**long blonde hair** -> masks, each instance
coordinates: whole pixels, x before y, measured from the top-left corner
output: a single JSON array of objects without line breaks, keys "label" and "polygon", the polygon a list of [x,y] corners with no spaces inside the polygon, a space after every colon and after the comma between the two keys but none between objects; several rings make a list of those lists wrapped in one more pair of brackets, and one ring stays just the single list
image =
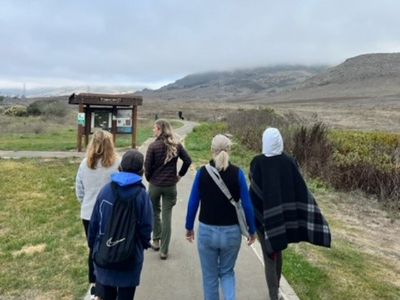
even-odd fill
[{"label": "long blonde hair", "polygon": [[159,136],[158,137],[162,138],[163,141],[167,148],[167,152],[164,164],[170,161],[175,157],[178,155],[178,146],[179,142],[176,138],[173,132],[172,126],[164,119],[159,119],[155,121],[155,125],[159,128],[160,132]]},{"label": "long blonde hair", "polygon": [[211,145],[212,154],[214,163],[215,163],[215,167],[220,171],[222,170],[222,171],[226,170],[229,165],[229,155],[230,147],[232,143],[230,139],[225,135],[221,134],[217,134],[213,139]]},{"label": "long blonde hair", "polygon": [[102,130],[98,130],[94,132],[92,139],[89,144],[87,148],[86,154],[87,160],[87,166],[92,169],[96,169],[99,159],[103,167],[109,167],[116,161],[117,157],[113,140],[113,136],[110,132]]}]

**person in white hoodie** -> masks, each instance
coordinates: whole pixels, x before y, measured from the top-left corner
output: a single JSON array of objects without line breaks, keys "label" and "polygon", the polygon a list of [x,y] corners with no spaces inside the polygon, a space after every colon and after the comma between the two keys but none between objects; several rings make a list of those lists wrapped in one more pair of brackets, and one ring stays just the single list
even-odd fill
[{"label": "person in white hoodie", "polygon": [[[87,147],[86,156],[81,162],[76,175],[76,187],[75,185],[77,199],[81,205],[81,209],[80,214],[87,239],[88,237],[88,229],[96,198],[101,188],[107,183],[111,181],[110,176],[113,173],[117,172],[121,160],[116,152],[113,140],[113,135],[107,131],[99,130],[94,132],[92,139]],[[88,277],[91,288],[91,298],[94,299],[95,295],[95,287],[96,277],[94,273],[94,267],[92,259],[92,252],[89,250],[88,263]]]},{"label": "person in white hoodie", "polygon": [[280,300],[279,286],[282,270],[282,251],[287,248],[289,243],[297,243],[301,241],[305,241],[319,246],[330,247],[331,241],[331,236],[328,224],[322,214],[313,196],[309,190],[298,168],[298,164],[295,158],[284,152],[283,138],[277,128],[268,128],[263,132],[262,143],[262,154],[255,156],[251,162],[249,175],[250,181],[250,195],[254,209],[257,232],[263,253],[266,279],[271,300]]}]

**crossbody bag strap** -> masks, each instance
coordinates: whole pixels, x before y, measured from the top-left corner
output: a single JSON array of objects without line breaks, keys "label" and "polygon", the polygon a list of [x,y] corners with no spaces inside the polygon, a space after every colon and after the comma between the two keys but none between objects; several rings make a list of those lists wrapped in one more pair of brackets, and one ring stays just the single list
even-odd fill
[{"label": "crossbody bag strap", "polygon": [[211,177],[230,201],[234,201],[234,200],[229,190],[224,182],[221,177],[217,169],[209,164],[206,164],[205,166],[206,170],[207,170]]}]

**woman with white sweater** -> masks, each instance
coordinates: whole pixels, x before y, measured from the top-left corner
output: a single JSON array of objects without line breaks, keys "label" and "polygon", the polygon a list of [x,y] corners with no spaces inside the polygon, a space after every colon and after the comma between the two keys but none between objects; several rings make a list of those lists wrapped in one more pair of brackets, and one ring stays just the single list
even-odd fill
[{"label": "woman with white sweater", "polygon": [[[87,147],[86,156],[80,164],[76,177],[76,196],[81,205],[81,213],[80,213],[86,236],[88,238],[88,229],[92,213],[96,200],[96,198],[100,190],[106,183],[110,182],[110,175],[118,171],[118,167],[120,163],[120,159],[116,152],[113,140],[113,135],[107,131],[99,130],[94,133],[92,139]],[[96,278],[94,274],[94,270],[91,251],[89,251],[88,263],[89,269],[88,278],[91,285],[91,296],[93,300],[95,296],[95,287]]]}]

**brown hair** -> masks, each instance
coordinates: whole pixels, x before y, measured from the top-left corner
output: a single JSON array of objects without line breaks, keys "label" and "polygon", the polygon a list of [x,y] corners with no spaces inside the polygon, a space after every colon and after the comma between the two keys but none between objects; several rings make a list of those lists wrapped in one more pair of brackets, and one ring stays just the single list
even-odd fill
[{"label": "brown hair", "polygon": [[86,152],[87,162],[87,166],[92,169],[96,169],[99,159],[103,167],[109,167],[116,161],[117,157],[113,140],[113,136],[109,131],[99,130],[94,132],[92,139],[89,144]]},{"label": "brown hair", "polygon": [[173,158],[177,156],[178,146],[179,142],[176,138],[173,133],[173,130],[170,124],[164,119],[159,119],[155,121],[155,125],[159,128],[160,132],[159,136],[164,142],[167,148],[167,152],[164,164],[168,162]]}]

